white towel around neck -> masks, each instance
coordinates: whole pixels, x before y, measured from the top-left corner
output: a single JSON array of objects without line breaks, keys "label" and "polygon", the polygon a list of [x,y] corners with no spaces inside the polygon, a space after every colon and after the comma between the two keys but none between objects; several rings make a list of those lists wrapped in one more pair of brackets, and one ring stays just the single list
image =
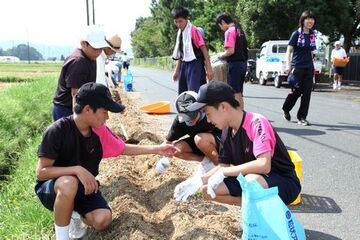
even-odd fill
[{"label": "white towel around neck", "polygon": [[[186,62],[189,62],[196,59],[193,49],[191,35],[192,24],[189,20],[182,34],[183,48],[183,55],[184,55],[182,60]],[[172,58],[176,60],[180,59],[179,43],[180,41],[181,29],[179,29],[177,34],[176,43],[172,56]]]}]

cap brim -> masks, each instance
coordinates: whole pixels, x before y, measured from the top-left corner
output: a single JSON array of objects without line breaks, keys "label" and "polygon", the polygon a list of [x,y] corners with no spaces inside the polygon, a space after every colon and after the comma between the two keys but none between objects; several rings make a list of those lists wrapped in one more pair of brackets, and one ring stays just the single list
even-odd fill
[{"label": "cap brim", "polygon": [[107,110],[111,112],[116,113],[122,112],[125,108],[125,106],[121,104],[114,102],[112,102],[108,104],[105,108]]},{"label": "cap brim", "polygon": [[191,111],[195,111],[199,110],[207,104],[205,103],[196,102],[186,107],[186,110]]},{"label": "cap brim", "polygon": [[88,41],[88,42],[93,48],[98,49],[108,47],[110,47],[106,41],[105,40],[103,41],[92,41],[94,42]]},{"label": "cap brim", "polygon": [[121,53],[122,52],[120,48],[118,49],[116,49],[112,47],[110,47],[110,49],[117,53]]},{"label": "cap brim", "polygon": [[191,120],[190,119],[190,117],[185,114],[181,113],[180,113],[176,116],[178,116],[178,121],[181,123],[187,121]]}]

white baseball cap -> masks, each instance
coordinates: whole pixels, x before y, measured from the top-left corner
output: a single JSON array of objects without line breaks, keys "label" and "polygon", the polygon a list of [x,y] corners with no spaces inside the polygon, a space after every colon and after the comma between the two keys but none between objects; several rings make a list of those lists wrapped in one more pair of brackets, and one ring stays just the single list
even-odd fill
[{"label": "white baseball cap", "polygon": [[339,41],[335,41],[334,46],[340,45],[341,47],[341,42]]},{"label": "white baseball cap", "polygon": [[93,48],[97,49],[101,48],[110,47],[106,41],[104,32],[98,27],[94,26],[87,26],[85,30],[85,32],[82,39],[83,41],[87,41]]}]

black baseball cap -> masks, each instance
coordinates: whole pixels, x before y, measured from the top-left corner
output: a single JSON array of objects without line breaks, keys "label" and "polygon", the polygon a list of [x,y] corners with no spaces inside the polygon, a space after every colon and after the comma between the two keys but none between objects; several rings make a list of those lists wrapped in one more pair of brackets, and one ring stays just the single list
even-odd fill
[{"label": "black baseball cap", "polygon": [[176,111],[177,109],[178,114],[177,114],[179,123],[180,122],[183,122],[188,121],[197,117],[199,110],[191,111],[187,110],[186,108],[190,105],[196,102],[196,100],[198,96],[196,92],[192,91],[185,91],[179,95],[175,101]]},{"label": "black baseball cap", "polygon": [[85,84],[81,86],[75,98],[76,102],[77,103],[83,106],[88,105],[92,106],[90,107],[102,108],[115,113],[122,112],[125,108],[125,106],[114,101],[108,88],[102,84],[90,82]]},{"label": "black baseball cap", "polygon": [[231,86],[224,82],[212,80],[208,83],[201,86],[198,93],[198,96],[195,102],[185,108],[189,111],[194,111],[199,110],[206,105],[214,105],[225,101],[230,103],[234,101],[235,100],[234,93],[235,93]]}]

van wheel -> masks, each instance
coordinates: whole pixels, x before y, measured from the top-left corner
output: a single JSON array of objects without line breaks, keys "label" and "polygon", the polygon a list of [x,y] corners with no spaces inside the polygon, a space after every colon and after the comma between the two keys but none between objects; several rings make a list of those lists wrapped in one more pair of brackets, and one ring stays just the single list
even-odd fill
[{"label": "van wheel", "polygon": [[278,76],[275,76],[274,81],[274,85],[276,88],[280,88],[282,83],[282,78]]},{"label": "van wheel", "polygon": [[266,85],[266,79],[264,77],[262,72],[260,72],[259,77],[259,84],[264,85]]}]

